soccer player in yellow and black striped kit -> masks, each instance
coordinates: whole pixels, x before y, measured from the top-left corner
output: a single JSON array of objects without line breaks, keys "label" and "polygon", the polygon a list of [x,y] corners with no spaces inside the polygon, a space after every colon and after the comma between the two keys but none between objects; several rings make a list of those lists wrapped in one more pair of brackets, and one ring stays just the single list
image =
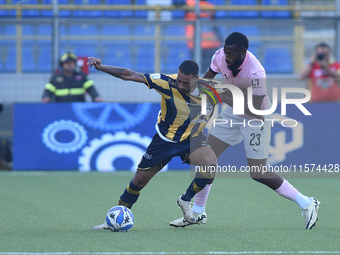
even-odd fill
[{"label": "soccer player in yellow and black striped kit", "polygon": [[[206,80],[198,77],[199,68],[196,62],[189,60],[184,61],[178,68],[178,73],[173,75],[138,73],[128,69],[104,65],[102,65],[100,59],[89,57],[89,63],[90,67],[94,66],[98,70],[108,73],[115,77],[125,80],[133,81],[146,84],[149,89],[154,89],[161,94],[161,110],[156,127],[157,132],[154,136],[151,142],[142,158],[135,175],[119,199],[119,205],[123,205],[129,208],[136,202],[139,196],[141,189],[144,188],[154,175],[159,171],[175,156],[180,156],[184,163],[188,163],[199,166],[216,166],[217,160],[213,151],[206,141],[206,137],[202,132],[214,109],[215,100],[207,101],[206,115],[201,114],[202,91],[212,94],[208,87],[213,88],[206,83],[212,84],[213,81]],[[202,175],[196,176],[187,190],[188,197],[181,196],[177,201],[183,212],[190,217],[193,222],[195,218],[191,210],[190,203],[191,198],[197,193],[202,190],[207,183],[212,179],[214,173],[202,173]],[[95,227],[92,229],[108,229],[107,223]],[[224,92],[220,95],[228,93]]]}]

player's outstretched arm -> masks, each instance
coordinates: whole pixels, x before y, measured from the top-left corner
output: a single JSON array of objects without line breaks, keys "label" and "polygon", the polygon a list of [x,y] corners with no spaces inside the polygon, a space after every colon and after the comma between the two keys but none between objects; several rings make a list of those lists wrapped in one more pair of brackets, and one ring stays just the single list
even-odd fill
[{"label": "player's outstretched arm", "polygon": [[88,66],[93,67],[98,70],[101,71],[105,72],[115,77],[128,81],[133,81],[141,83],[147,83],[143,74],[130,70],[130,69],[112,66],[106,65],[101,64],[101,60],[99,58],[89,57]]}]

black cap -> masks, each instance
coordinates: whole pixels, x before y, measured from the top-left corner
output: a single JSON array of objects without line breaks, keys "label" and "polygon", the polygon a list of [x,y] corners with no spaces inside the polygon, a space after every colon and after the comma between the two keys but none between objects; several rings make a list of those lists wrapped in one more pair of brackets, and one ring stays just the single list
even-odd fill
[{"label": "black cap", "polygon": [[60,65],[61,67],[63,63],[70,61],[74,61],[76,64],[77,58],[77,57],[74,53],[70,52],[67,52],[61,56],[60,61]]}]

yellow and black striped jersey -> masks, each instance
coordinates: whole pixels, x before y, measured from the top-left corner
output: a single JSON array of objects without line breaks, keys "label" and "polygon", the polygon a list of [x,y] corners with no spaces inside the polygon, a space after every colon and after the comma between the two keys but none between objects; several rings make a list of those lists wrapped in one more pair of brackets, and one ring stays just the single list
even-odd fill
[{"label": "yellow and black striped jersey", "polygon": [[[208,97],[206,115],[202,115],[201,110],[202,94],[208,92],[214,95],[214,92],[203,84],[207,84],[211,87],[218,83],[216,81],[199,78],[196,84],[197,85],[195,91],[191,93],[184,93],[180,92],[177,86],[177,74],[167,75],[158,73],[156,74],[149,74],[145,73],[144,76],[147,82],[147,86],[151,89],[154,89],[161,94],[161,109],[158,121],[158,133],[168,139],[174,142],[180,142],[188,138],[197,136],[201,133],[212,115],[215,105]],[[224,92],[219,91],[218,93],[222,93]]]}]

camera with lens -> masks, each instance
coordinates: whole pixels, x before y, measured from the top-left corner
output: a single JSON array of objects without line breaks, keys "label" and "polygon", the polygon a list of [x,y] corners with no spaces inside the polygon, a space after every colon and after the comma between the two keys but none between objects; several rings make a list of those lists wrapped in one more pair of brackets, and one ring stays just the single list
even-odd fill
[{"label": "camera with lens", "polygon": [[318,54],[317,55],[317,60],[321,61],[325,59],[325,54],[321,53],[320,53]]}]

